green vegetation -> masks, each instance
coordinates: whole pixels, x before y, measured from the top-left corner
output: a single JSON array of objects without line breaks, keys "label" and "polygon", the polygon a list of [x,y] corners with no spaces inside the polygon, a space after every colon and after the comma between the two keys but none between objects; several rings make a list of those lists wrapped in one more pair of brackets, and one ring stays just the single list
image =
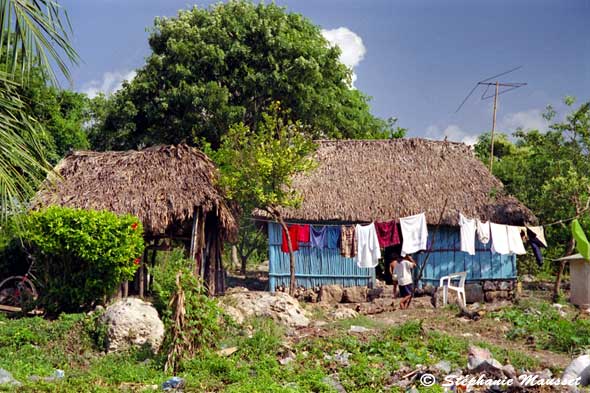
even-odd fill
[{"label": "green vegetation", "polygon": [[[262,392],[333,392],[326,377],[337,372],[340,382],[348,392],[383,392],[395,379],[391,377],[403,367],[413,370],[417,364],[432,365],[441,360],[448,360],[454,368],[465,366],[468,343],[465,339],[455,338],[435,331],[425,331],[419,321],[408,322],[398,326],[380,329],[377,334],[359,337],[348,334],[346,328],[333,326],[330,336],[318,338],[312,336],[287,344],[288,338],[284,329],[267,319],[255,319],[248,322],[244,329],[226,332],[218,342],[221,348],[236,346],[239,351],[229,356],[223,356],[210,349],[201,351],[191,359],[186,359],[177,375],[186,379],[187,391]],[[10,371],[24,386],[21,391],[97,392],[134,391],[153,384],[159,385],[173,374],[162,372],[166,354],[154,355],[142,350],[103,355],[96,341],[95,316],[71,313],[53,321],[36,318],[10,319],[0,316],[0,367]],[[516,367],[533,368],[538,366],[537,361],[517,352],[511,352],[484,344],[500,360],[508,359]],[[51,375],[55,369],[65,370],[65,378],[54,382],[36,382],[28,380],[31,375],[45,377]],[[348,352],[348,366],[335,359],[334,354]],[[293,353],[291,362],[282,365],[278,360],[288,356],[289,352]],[[421,392],[441,391],[418,387]],[[209,315],[209,321],[217,320],[215,316]],[[401,392],[395,386],[389,391]]]},{"label": "green vegetation", "polygon": [[39,124],[21,94],[21,87],[29,85],[31,69],[36,68],[46,78],[56,82],[56,75],[52,67],[57,67],[65,77],[69,79],[68,61],[76,62],[79,58],[69,42],[69,26],[65,12],[56,2],[48,0],[0,0],[0,18],[2,22],[0,38],[0,51],[5,68],[0,73],[0,141],[0,197],[1,203],[0,220],[4,221],[16,211],[20,211],[34,192],[38,183],[44,179],[49,168],[42,142],[45,138],[43,129]]},{"label": "green vegetation", "polygon": [[533,340],[536,347],[556,352],[571,354],[582,352],[590,347],[590,320],[584,319],[579,319],[579,315],[568,315],[562,316],[557,308],[546,302],[534,301],[523,302],[490,315],[493,317],[497,317],[512,323],[513,327],[507,334],[508,338],[514,340]]},{"label": "green vegetation", "polygon": [[[556,112],[549,106],[544,116],[550,124],[547,132],[517,130],[513,133],[514,143],[505,135],[501,134],[495,139],[493,172],[504,184],[508,193],[515,196],[535,213],[541,223],[545,224],[578,216],[579,221],[585,229],[590,228],[590,211],[588,207],[590,192],[590,102],[584,103],[578,109],[573,108],[575,100],[571,97],[566,97],[565,102],[573,111],[562,121],[556,121]],[[565,252],[573,250],[573,246],[569,221],[562,225],[545,226],[546,234],[550,247],[545,254],[550,258],[563,256]],[[485,164],[489,166],[490,134],[482,134],[475,148],[476,154]],[[519,258],[520,273],[537,272],[533,262]],[[548,262],[544,267],[544,272],[552,272],[558,265]]]},{"label": "green vegetation", "polygon": [[65,208],[55,206],[39,211],[32,212],[28,215],[22,238],[28,242],[35,258],[38,276],[42,281],[41,305],[51,313],[62,311],[76,311],[88,308],[112,294],[120,283],[133,277],[143,251],[144,246],[142,225],[136,217],[130,215],[120,216],[110,212]]},{"label": "green vegetation", "polygon": [[157,18],[148,41],[152,52],[135,78],[106,102],[100,102],[96,111],[99,116],[91,132],[92,146],[99,150],[133,148],[161,143],[196,142],[202,139],[210,143],[215,150],[229,129],[240,123],[253,130],[276,100],[292,112],[285,112],[286,120],[301,121],[307,134],[317,137],[344,138],[398,137],[405,131],[394,127],[395,120],[384,121],[373,116],[368,105],[369,98],[356,89],[351,88],[351,71],[339,61],[340,49],[331,46],[322,36],[320,28],[301,15],[289,12],[274,4],[254,3],[250,1],[231,1],[203,9],[196,7],[179,12],[176,18]]}]

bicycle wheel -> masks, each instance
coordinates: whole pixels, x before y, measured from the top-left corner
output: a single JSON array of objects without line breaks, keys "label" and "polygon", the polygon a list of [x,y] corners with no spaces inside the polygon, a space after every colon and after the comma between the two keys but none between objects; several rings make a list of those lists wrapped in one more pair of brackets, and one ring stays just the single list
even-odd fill
[{"label": "bicycle wheel", "polygon": [[23,308],[28,307],[38,298],[38,293],[33,283],[27,277],[21,276],[13,276],[6,279],[0,283],[0,304]]}]

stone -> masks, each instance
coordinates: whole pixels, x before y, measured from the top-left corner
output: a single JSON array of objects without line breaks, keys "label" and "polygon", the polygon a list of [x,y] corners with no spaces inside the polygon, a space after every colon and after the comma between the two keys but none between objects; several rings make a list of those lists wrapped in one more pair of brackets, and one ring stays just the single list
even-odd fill
[{"label": "stone", "polygon": [[320,289],[319,297],[319,301],[325,303],[336,304],[342,302],[343,292],[343,288],[339,285],[323,285]]},{"label": "stone", "polygon": [[582,355],[573,360],[566,368],[561,379],[567,381],[573,381],[577,378],[580,378],[580,386],[590,386],[590,355]]},{"label": "stone", "polygon": [[302,308],[297,300],[286,293],[280,292],[273,293],[262,291],[247,291],[249,292],[234,293],[220,297],[221,304],[224,309],[228,309],[228,305],[236,310],[242,315],[244,320],[250,317],[268,317],[279,323],[289,327],[306,327],[311,324],[306,311]]},{"label": "stone", "polygon": [[165,331],[163,322],[159,318],[157,310],[149,303],[137,298],[126,298],[117,301],[106,308],[105,312],[100,319],[101,323],[106,326],[107,333],[106,338],[107,352],[126,350],[131,347],[141,347],[145,345],[149,346],[154,353],[159,350],[163,340]]},{"label": "stone", "polygon": [[495,302],[506,298],[507,296],[507,292],[505,291],[487,291],[489,292],[485,292],[485,301],[488,302]]},{"label": "stone", "polygon": [[316,303],[318,300],[319,296],[317,292],[313,289],[308,289],[304,292],[303,296],[303,300],[307,302],[314,303]]},{"label": "stone", "polygon": [[514,282],[512,281],[500,281],[498,285],[498,290],[505,291],[510,291],[514,289]]},{"label": "stone", "polygon": [[350,333],[365,333],[370,332],[373,330],[362,326],[352,325],[351,326],[349,330]]},{"label": "stone", "polygon": [[384,293],[385,292],[383,287],[378,287],[380,288],[374,288],[368,289],[367,295],[367,299],[368,301],[372,301],[378,298],[382,297],[382,296]]},{"label": "stone", "polygon": [[367,301],[367,295],[368,291],[367,287],[356,286],[352,287],[345,288],[343,294],[342,301],[346,303],[362,303]]},{"label": "stone", "polygon": [[435,370],[443,374],[448,375],[451,371],[452,368],[450,362],[443,360],[435,364],[433,367]]},{"label": "stone", "polygon": [[338,308],[332,311],[328,314],[329,318],[335,320],[349,319],[358,317],[359,313],[351,308],[343,307],[342,308]]},{"label": "stone", "polygon": [[229,348],[224,348],[216,352],[218,355],[226,357],[229,356],[238,351],[238,347],[227,347]]},{"label": "stone", "polygon": [[503,376],[503,365],[494,359],[488,350],[475,346],[470,346],[468,356],[468,369],[471,374],[478,374],[485,373],[492,376],[497,377]]},{"label": "stone", "polygon": [[167,391],[172,391],[170,390],[178,391],[184,388],[185,384],[185,380],[182,378],[174,376],[166,381],[162,384],[162,390]]},{"label": "stone", "polygon": [[502,367],[502,371],[507,378],[514,378],[517,374],[516,369],[511,364],[507,364]]},{"label": "stone", "polygon": [[[438,287],[434,295],[431,300],[432,305],[436,308],[442,307],[443,305],[443,291],[444,291],[443,287]],[[447,304],[456,304],[458,301],[458,297],[456,292],[451,290],[447,292]]]},{"label": "stone", "polygon": [[496,282],[488,280],[485,280],[483,286],[483,290],[487,292],[488,291],[496,291],[497,289],[497,287]]},{"label": "stone", "polygon": [[244,320],[244,315],[237,309],[236,308],[229,305],[223,305],[223,308],[226,314],[236,323],[240,325],[243,324]]},{"label": "stone", "polygon": [[469,283],[465,285],[466,303],[480,303],[484,301],[484,295],[483,286],[478,283]]},{"label": "stone", "polygon": [[425,295],[432,296],[433,296],[436,291],[436,287],[430,284],[426,284],[423,289],[425,294]]},{"label": "stone", "polygon": [[337,379],[337,375],[332,375],[334,376],[327,376],[322,379],[322,383],[329,385],[334,390],[339,393],[347,393],[345,389],[342,385]]},{"label": "stone", "polygon": [[21,386],[21,383],[14,378],[11,373],[4,369],[0,368],[0,386],[5,385]]},{"label": "stone", "polygon": [[536,281],[535,277],[532,275],[528,274],[524,274],[521,278],[521,281],[524,283],[532,283]]}]

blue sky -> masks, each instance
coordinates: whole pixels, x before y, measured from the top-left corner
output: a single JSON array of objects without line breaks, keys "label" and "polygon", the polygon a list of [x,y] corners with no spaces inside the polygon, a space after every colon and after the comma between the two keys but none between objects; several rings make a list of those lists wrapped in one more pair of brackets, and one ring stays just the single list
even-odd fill
[{"label": "blue sky", "polygon": [[[497,0],[493,1],[453,0],[415,0],[409,1],[375,0],[276,0],[277,4],[286,6],[289,11],[301,13],[325,30],[328,38],[340,45],[344,53],[343,62],[352,67],[356,76],[355,87],[372,97],[371,106],[373,113],[383,118],[394,116],[399,119],[399,125],[409,128],[409,136],[422,136],[472,142],[477,135],[491,128],[492,100],[480,101],[481,89],[457,112],[456,108],[477,81],[518,66],[523,68],[506,76],[502,80],[512,82],[527,82],[528,86],[500,96],[498,112],[498,128],[509,133],[518,127],[543,129],[547,126],[541,115],[546,105],[551,104],[563,111],[562,98],[566,95],[576,96],[579,101],[590,100],[590,0]],[[74,89],[92,94],[101,91],[109,93],[117,89],[122,79],[132,77],[134,69],[142,66],[149,52],[147,31],[156,16],[174,16],[178,10],[196,5],[206,8],[212,1],[144,0],[62,0],[61,4],[68,10],[74,29],[74,45],[84,61],[73,70]]]}]

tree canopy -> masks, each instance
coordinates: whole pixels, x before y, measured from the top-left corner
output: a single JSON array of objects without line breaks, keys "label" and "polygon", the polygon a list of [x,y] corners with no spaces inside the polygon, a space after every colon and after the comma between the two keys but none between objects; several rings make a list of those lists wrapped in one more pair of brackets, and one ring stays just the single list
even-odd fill
[{"label": "tree canopy", "polygon": [[395,121],[378,119],[370,113],[367,96],[351,87],[351,71],[339,61],[340,50],[323,38],[320,28],[301,15],[287,12],[275,4],[254,4],[248,1],[231,1],[204,9],[196,7],[179,12],[176,18],[156,18],[149,40],[152,52],[135,78],[110,98],[113,102],[103,105],[92,133],[93,146],[98,149],[116,149],[135,148],[150,144],[207,141],[217,149],[223,136],[232,125],[240,123],[254,129],[272,103],[279,100],[283,107],[289,109],[290,120],[300,120],[306,132],[314,137],[345,138],[399,137],[403,130],[393,128]]}]

